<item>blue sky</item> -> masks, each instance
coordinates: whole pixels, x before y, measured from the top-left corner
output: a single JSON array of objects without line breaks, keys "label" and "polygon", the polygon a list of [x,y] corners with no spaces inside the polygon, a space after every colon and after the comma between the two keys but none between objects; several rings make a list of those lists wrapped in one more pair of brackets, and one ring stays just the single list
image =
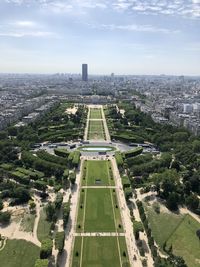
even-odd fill
[{"label": "blue sky", "polygon": [[113,72],[117,74],[149,74],[200,75],[200,0],[73,0],[0,0],[0,72],[9,72],[54,73],[58,72],[77,73],[81,72],[81,63],[89,63],[89,72],[93,74],[109,74]]}]

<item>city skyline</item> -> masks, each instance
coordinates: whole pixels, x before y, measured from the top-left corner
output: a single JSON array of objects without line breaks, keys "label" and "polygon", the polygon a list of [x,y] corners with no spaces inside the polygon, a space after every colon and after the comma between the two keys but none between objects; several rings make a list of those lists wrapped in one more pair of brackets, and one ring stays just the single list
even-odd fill
[{"label": "city skyline", "polygon": [[145,74],[150,75],[164,74],[175,75],[200,75],[200,36],[199,32],[200,24],[200,0],[170,1],[138,1],[128,0],[96,1],[84,0],[80,1],[60,0],[41,0],[37,1],[31,0],[2,0],[0,4],[0,72],[31,73],[54,73],[58,72],[71,73],[81,73],[80,64],[86,61],[91,67],[90,74],[109,74],[113,72],[120,75],[126,74],[131,75]]}]

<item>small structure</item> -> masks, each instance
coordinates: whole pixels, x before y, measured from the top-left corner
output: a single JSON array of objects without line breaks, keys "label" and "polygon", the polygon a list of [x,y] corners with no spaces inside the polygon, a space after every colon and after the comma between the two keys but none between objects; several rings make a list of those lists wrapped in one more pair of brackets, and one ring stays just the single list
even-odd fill
[{"label": "small structure", "polygon": [[95,179],[95,184],[99,185],[103,183],[102,182],[101,179]]}]

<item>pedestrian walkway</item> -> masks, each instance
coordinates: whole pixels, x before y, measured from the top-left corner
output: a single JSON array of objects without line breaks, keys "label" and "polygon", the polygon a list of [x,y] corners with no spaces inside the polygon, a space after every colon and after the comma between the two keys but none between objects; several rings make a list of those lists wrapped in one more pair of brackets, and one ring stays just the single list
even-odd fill
[{"label": "pedestrian walkway", "polygon": [[110,189],[115,189],[118,187],[114,186],[104,186],[98,185],[100,186],[83,186],[80,188],[87,189],[87,188],[94,189],[100,189],[98,188],[102,189],[104,188],[107,189],[105,188]]},{"label": "pedestrian walkway", "polygon": [[103,233],[99,232],[93,232],[91,233],[74,233],[75,238],[76,237],[78,236],[85,237],[104,237],[108,236],[106,237],[113,236],[111,237],[119,236],[123,236],[121,237],[125,236],[125,233],[121,233],[111,232],[112,233],[106,232],[101,232]]}]

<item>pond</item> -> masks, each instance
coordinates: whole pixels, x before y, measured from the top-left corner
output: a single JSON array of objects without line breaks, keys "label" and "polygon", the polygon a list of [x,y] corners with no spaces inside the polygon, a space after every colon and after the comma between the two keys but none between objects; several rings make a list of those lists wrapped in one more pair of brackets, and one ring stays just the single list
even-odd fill
[{"label": "pond", "polygon": [[104,152],[111,151],[114,149],[111,147],[85,147],[81,148],[82,151],[97,152]]}]

